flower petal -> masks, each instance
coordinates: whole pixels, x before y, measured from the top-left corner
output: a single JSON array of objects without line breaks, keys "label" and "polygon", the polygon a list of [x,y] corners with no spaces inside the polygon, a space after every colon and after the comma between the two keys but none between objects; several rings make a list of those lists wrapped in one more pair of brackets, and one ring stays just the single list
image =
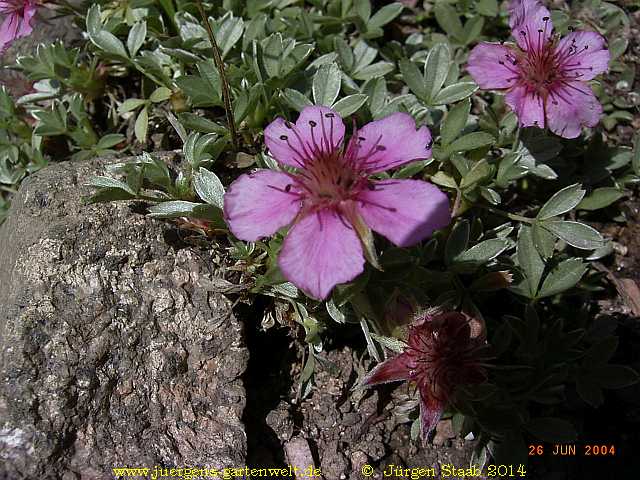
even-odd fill
[{"label": "flower petal", "polygon": [[577,81],[566,82],[560,87],[555,88],[549,95],[547,103],[547,121],[549,129],[558,135],[567,138],[574,138],[580,135],[582,126],[593,127],[598,123],[602,113],[602,107],[589,86],[585,83]]},{"label": "flower petal", "polygon": [[36,5],[29,0],[23,2],[22,8],[15,9],[18,6],[10,2],[0,2],[0,13],[7,14],[0,26],[0,52],[8,47],[11,42],[17,38],[23,37],[29,35],[32,31],[31,23],[36,11]]},{"label": "flower petal", "polygon": [[282,227],[292,222],[300,210],[301,202],[296,192],[291,178],[285,173],[268,170],[260,170],[253,173],[242,175],[230,185],[224,197],[224,213],[225,219],[231,231],[237,238],[247,241],[254,241],[273,234]]},{"label": "flower petal", "polygon": [[518,117],[520,125],[524,127],[531,126],[536,126],[541,128],[545,127],[544,103],[542,97],[534,90],[529,88],[525,85],[518,85],[508,92],[505,97],[505,101],[514,111]]},{"label": "flower petal", "polygon": [[409,355],[405,353],[401,353],[377,365],[364,379],[363,384],[369,386],[391,382],[409,380],[411,368],[410,363],[411,361]]},{"label": "flower petal", "polygon": [[280,163],[294,167],[302,167],[307,160],[333,151],[339,148],[344,138],[345,127],[339,114],[330,108],[322,106],[310,106],[303,109],[296,123],[292,124],[279,117],[265,128],[265,143],[270,152]]},{"label": "flower petal", "polygon": [[283,244],[278,260],[281,271],[288,280],[314,298],[325,299],[336,284],[348,282],[363,272],[364,259],[360,241],[354,230],[333,210],[325,209],[307,215],[297,222],[291,229]]},{"label": "flower petal", "polygon": [[431,156],[432,137],[428,128],[424,126],[416,130],[416,125],[414,120],[409,114],[398,112],[379,120],[368,123],[354,134],[349,146],[347,155],[353,155],[354,162],[370,173],[380,172],[397,167],[415,160],[426,159]]},{"label": "flower petal", "polygon": [[437,425],[444,411],[445,406],[444,402],[435,397],[431,392],[431,388],[427,385],[419,385],[420,403],[421,435],[423,442],[426,442],[430,433]]},{"label": "flower petal", "polygon": [[558,56],[561,70],[568,73],[581,81],[585,81],[593,79],[597,75],[607,71],[610,58],[610,54],[606,46],[604,37],[597,32],[587,31],[582,31],[570,33],[560,40],[557,47],[556,52]]},{"label": "flower petal", "polygon": [[359,213],[370,228],[383,235],[398,246],[411,246],[431,235],[435,230],[445,227],[451,220],[448,197],[434,185],[423,181],[407,179],[373,182],[373,189],[368,189],[362,192],[356,201]]},{"label": "flower petal", "polygon": [[521,48],[528,52],[537,52],[543,50],[552,34],[553,28],[549,10],[537,0],[512,0],[509,7],[510,17],[510,25],[512,29],[512,34]]},{"label": "flower petal", "polygon": [[520,72],[511,62],[509,58],[514,59],[512,49],[506,46],[496,43],[483,42],[472,48],[467,65],[467,69],[477,84],[484,89],[498,89],[511,87],[514,83],[514,79],[520,76]]}]

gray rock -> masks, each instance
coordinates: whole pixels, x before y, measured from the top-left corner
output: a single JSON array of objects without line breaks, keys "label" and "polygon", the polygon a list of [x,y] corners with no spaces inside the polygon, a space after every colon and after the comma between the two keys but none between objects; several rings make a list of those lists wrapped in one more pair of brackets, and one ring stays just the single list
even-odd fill
[{"label": "gray rock", "polygon": [[129,203],[85,205],[80,196],[89,192],[83,185],[91,175],[102,174],[109,158],[88,162],[55,164],[26,179],[15,198],[8,221],[0,228],[0,350],[0,479],[44,478],[113,479],[112,467],[242,467],[246,460],[246,436],[241,419],[245,403],[245,393],[241,378],[248,359],[241,323],[233,316],[230,302],[223,295],[198,287],[219,278],[216,250],[171,247],[164,237],[170,225],[132,212]]}]

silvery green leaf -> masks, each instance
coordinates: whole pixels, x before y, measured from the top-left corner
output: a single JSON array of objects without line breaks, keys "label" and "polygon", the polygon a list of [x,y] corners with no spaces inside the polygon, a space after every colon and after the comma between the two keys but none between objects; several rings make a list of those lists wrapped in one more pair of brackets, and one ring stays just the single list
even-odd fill
[{"label": "silvery green leaf", "polygon": [[425,61],[425,90],[427,98],[432,101],[439,92],[447,77],[450,66],[450,56],[449,47],[444,43],[437,43],[431,48]]},{"label": "silvery green leaf", "polygon": [[149,207],[149,212],[148,216],[155,218],[173,218],[185,216],[191,216],[195,208],[203,204],[185,201],[167,201]]},{"label": "silvery green leaf", "polygon": [[520,228],[517,245],[517,257],[519,265],[522,269],[526,277],[529,291],[529,298],[535,298],[544,270],[545,265],[533,242],[531,227],[523,224]]},{"label": "silvery green leaf", "polygon": [[562,262],[553,269],[545,279],[539,293],[538,298],[542,298],[554,295],[570,289],[576,285],[585,273],[587,268],[581,259],[577,258],[572,258]]},{"label": "silvery green leaf", "polygon": [[222,209],[224,205],[224,196],[225,190],[222,183],[216,174],[202,167],[200,167],[197,173],[194,174],[193,179],[195,189],[200,198],[209,204]]},{"label": "silvery green leaf", "polygon": [[449,144],[457,138],[467,123],[471,105],[469,100],[465,100],[452,107],[447,114],[444,120],[441,130],[441,138],[443,144]]},{"label": "silvery green leaf", "polygon": [[140,22],[136,22],[129,32],[127,40],[127,45],[131,58],[135,57],[138,51],[144,43],[146,37],[147,31],[147,25],[145,21]]},{"label": "silvery green leaf", "polygon": [[419,98],[425,100],[427,99],[427,92],[425,86],[425,79],[418,67],[414,62],[406,59],[401,59],[399,63],[400,70],[403,79],[411,91]]},{"label": "silvery green leaf", "polygon": [[341,73],[338,67],[335,63],[322,65],[315,74],[313,80],[312,90],[314,101],[316,105],[331,106],[338,96],[341,84]]},{"label": "silvery green leaf", "polygon": [[604,240],[598,231],[591,227],[582,223],[573,221],[550,221],[548,220],[540,223],[541,226],[569,244],[577,248],[587,250],[593,250],[599,248],[604,245]]},{"label": "silvery green leaf", "polygon": [[147,107],[144,107],[139,113],[134,126],[134,131],[135,135],[139,142],[145,142],[147,134],[149,120]]},{"label": "silvery green leaf", "polygon": [[379,10],[371,17],[367,23],[367,28],[372,28],[381,27],[386,24],[390,22],[400,14],[404,7],[401,3],[393,3],[384,6]]},{"label": "silvery green leaf", "polygon": [[393,337],[389,337],[378,335],[374,333],[370,333],[371,337],[384,347],[396,353],[402,353],[407,347],[406,343],[398,339]]},{"label": "silvery green leaf", "polygon": [[306,107],[314,104],[304,95],[298,91],[289,88],[285,88],[281,93],[281,96],[290,107],[300,112]]},{"label": "silvery green leaf", "polygon": [[344,118],[354,113],[362,107],[366,101],[368,97],[364,94],[354,94],[343,98],[338,101],[334,104],[332,108],[339,114]]},{"label": "silvery green leaf", "polygon": [[439,91],[432,100],[432,105],[443,105],[460,101],[468,97],[478,90],[478,85],[473,82],[460,82],[448,86]]},{"label": "silvery green leaf", "polygon": [[566,187],[555,193],[543,206],[536,217],[540,220],[544,220],[553,217],[561,215],[575,208],[581,201],[585,195],[585,191],[580,184],[574,184]]},{"label": "silvery green leaf", "polygon": [[445,245],[445,263],[448,265],[452,263],[454,259],[462,253],[467,247],[469,241],[470,225],[468,220],[462,219],[454,226],[449,236]]},{"label": "silvery green leaf", "polygon": [[464,38],[464,33],[462,24],[457,12],[454,7],[444,2],[437,2],[434,9],[436,20],[443,30],[456,39],[460,40]]},{"label": "silvery green leaf", "polygon": [[509,242],[501,239],[488,239],[477,244],[458,255],[454,259],[454,264],[468,264],[471,266],[476,267],[485,264],[495,258],[503,252],[509,247]]},{"label": "silvery green leaf", "polygon": [[390,62],[381,61],[367,66],[360,69],[355,73],[353,74],[353,78],[357,80],[367,80],[371,78],[383,77],[385,75],[393,71],[394,69],[394,64]]},{"label": "silvery green leaf", "polygon": [[242,36],[244,29],[244,22],[242,18],[238,17],[233,17],[233,13],[229,12],[223,17],[214,22],[209,20],[214,33],[216,42],[224,58]]},{"label": "silvery green leaf", "polygon": [[135,196],[135,192],[130,188],[128,184],[119,180],[110,177],[100,176],[93,176],[86,185],[89,186],[101,188],[114,188],[122,190],[134,196]]}]

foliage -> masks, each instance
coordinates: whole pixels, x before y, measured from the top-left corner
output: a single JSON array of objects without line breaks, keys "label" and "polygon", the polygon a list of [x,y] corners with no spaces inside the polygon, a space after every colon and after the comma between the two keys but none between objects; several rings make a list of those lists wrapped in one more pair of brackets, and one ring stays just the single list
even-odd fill
[{"label": "foliage", "polygon": [[[620,388],[638,380],[635,371],[609,363],[617,346],[612,325],[594,322],[590,304],[584,300],[603,283],[589,264],[612,253],[612,243],[588,224],[595,212],[622,221],[616,205],[640,180],[640,141],[636,138],[635,149],[616,140],[615,127],[631,121],[640,101],[631,91],[636,70],[626,57],[627,41],[616,34],[628,22],[627,13],[615,4],[592,0],[579,7],[551,12],[557,31],[566,32],[570,25],[588,23],[568,14],[587,9],[595,15],[587,21],[609,39],[611,77],[592,83],[605,111],[601,126],[569,141],[535,128],[521,129],[502,96],[479,90],[464,68],[471,47],[480,40],[496,41],[508,38],[506,16],[495,1],[463,2],[427,2],[413,13],[396,2],[375,10],[369,0],[227,0],[203,5],[226,67],[223,78],[213,62],[210,40],[193,1],[84,2],[71,10],[59,6],[85,31],[89,42],[71,50],[58,43],[40,46],[34,54],[19,58],[15,66],[33,83],[33,92],[14,100],[3,87],[0,91],[0,219],[21,179],[52,161],[69,157],[75,161],[112,153],[138,155],[137,160],[117,164],[106,175],[92,179],[92,202],[135,200],[145,202],[152,217],[178,219],[202,235],[224,237],[242,279],[236,293],[267,295],[275,300],[262,321],[265,327],[294,320],[303,330],[309,353],[299,382],[302,397],[312,392],[314,370],[322,367],[322,351],[337,322],[361,329],[371,357],[379,361],[406,331],[389,313],[400,296],[418,304],[461,310],[485,323],[494,354],[488,383],[463,389],[451,413],[458,432],[480,434],[479,453],[486,445],[500,463],[515,463],[528,437],[569,441],[577,436],[562,403],[573,390],[592,407],[602,403],[602,388]],[[263,150],[263,130],[277,115],[293,121],[306,105],[330,105],[343,116],[354,115],[360,124],[400,111],[410,113],[419,125],[428,125],[434,137],[433,156],[389,173],[391,177],[426,179],[448,191],[455,211],[452,224],[418,246],[402,250],[376,238],[380,270],[369,266],[354,282],[337,287],[327,302],[314,302],[281,276],[276,261],[284,231],[267,240],[248,244],[229,236],[222,213],[224,187],[241,173],[255,167],[280,168]],[[228,87],[241,148],[235,152],[224,108],[223,89]],[[182,149],[180,166],[169,166],[153,157],[153,149]]]}]

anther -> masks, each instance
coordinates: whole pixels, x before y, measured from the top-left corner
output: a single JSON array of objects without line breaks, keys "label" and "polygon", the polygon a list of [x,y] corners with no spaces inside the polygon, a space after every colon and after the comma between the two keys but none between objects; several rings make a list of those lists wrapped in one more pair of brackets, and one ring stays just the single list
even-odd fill
[{"label": "anther", "polygon": [[375,191],[375,185],[372,183],[368,183],[367,188],[371,191]]},{"label": "anther", "polygon": [[308,124],[309,122],[309,124],[312,128],[317,126],[317,123],[315,121],[311,120],[309,120]]},{"label": "anther", "polygon": [[365,137],[363,137],[359,136],[358,139],[360,141],[364,141],[366,140]]},{"label": "anther", "polygon": [[291,129],[293,128],[292,125],[289,121],[285,121],[284,123],[286,128]]},{"label": "anther", "polygon": [[549,21],[550,18],[548,16],[544,16],[542,20],[545,22]]},{"label": "anther", "polygon": [[290,192],[290,191],[292,187],[292,185],[291,184],[287,184],[285,187],[285,192]]},{"label": "anther", "polygon": [[504,62],[500,60],[500,61],[497,62],[501,65],[504,65]]},{"label": "anther", "polygon": [[520,31],[520,35],[525,36],[526,36],[526,32],[524,31]]},{"label": "anther", "polygon": [[284,141],[288,140],[288,136],[286,135],[281,135],[279,138]]},{"label": "anther", "polygon": [[335,114],[333,113],[325,113],[325,117],[328,118],[334,118],[335,116]]},{"label": "anther", "polygon": [[386,147],[382,145],[377,145],[376,148],[377,151],[382,151],[386,150]]},{"label": "anther", "polygon": [[542,29],[538,29],[538,33],[542,33],[545,31]]}]

